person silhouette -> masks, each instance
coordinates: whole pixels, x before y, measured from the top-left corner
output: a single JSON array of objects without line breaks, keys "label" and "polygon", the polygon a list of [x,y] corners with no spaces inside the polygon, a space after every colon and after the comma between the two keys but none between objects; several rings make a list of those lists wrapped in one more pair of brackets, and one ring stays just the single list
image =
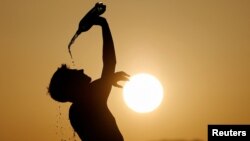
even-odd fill
[{"label": "person silhouette", "polygon": [[103,67],[102,72],[100,78],[91,82],[91,78],[84,73],[83,69],[78,70],[76,69],[70,69],[66,64],[62,64],[53,75],[50,82],[49,87],[49,93],[51,97],[55,100],[59,102],[71,102],[72,104],[69,111],[69,116],[70,122],[72,126],[77,133],[81,140],[88,141],[124,141],[123,137],[117,125],[116,121],[114,117],[110,111],[107,105],[107,101],[113,85],[114,86],[122,89],[122,86],[118,84],[118,81],[128,81],[129,75],[123,71],[115,72],[116,62],[116,58],[114,45],[110,29],[107,21],[104,17],[98,16],[90,21],[93,25],[101,26],[102,30],[103,44]]}]

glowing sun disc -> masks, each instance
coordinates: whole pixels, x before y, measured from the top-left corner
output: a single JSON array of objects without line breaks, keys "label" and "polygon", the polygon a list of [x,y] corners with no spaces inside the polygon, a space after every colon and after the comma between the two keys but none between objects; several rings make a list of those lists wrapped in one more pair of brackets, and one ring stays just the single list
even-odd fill
[{"label": "glowing sun disc", "polygon": [[154,76],[144,73],[140,73],[142,74],[138,74],[131,77],[129,81],[125,83],[123,91],[123,98],[127,106],[131,109],[137,112],[141,113],[145,113],[150,112],[154,110],[161,104],[163,97],[163,88],[161,84],[158,79],[157,80]]}]

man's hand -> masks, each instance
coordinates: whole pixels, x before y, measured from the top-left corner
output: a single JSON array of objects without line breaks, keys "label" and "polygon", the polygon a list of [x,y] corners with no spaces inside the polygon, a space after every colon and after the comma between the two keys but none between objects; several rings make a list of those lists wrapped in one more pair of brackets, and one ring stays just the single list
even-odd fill
[{"label": "man's hand", "polygon": [[103,24],[107,24],[107,22],[106,18],[99,16],[96,17],[89,22],[92,22],[93,25],[98,25],[102,26]]},{"label": "man's hand", "polygon": [[131,76],[126,73],[122,71],[120,71],[115,73],[114,73],[113,77],[113,81],[112,85],[119,88],[123,88],[124,87],[116,83],[119,81],[129,81],[128,77]]}]

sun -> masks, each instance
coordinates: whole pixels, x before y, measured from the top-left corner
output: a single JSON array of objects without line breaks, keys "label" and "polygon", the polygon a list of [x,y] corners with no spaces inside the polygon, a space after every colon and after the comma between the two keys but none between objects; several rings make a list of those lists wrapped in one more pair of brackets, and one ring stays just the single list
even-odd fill
[{"label": "sun", "polygon": [[159,80],[153,76],[149,74],[144,73],[140,73],[131,77],[129,81],[125,83],[123,91],[123,98],[128,107],[136,112],[143,113],[145,113],[150,112],[154,110],[161,104],[163,97],[163,88]]}]

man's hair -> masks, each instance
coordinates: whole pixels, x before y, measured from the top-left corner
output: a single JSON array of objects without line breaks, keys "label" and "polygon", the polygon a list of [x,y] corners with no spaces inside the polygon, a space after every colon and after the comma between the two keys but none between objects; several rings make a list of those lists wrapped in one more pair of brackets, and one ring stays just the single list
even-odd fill
[{"label": "man's hair", "polygon": [[51,97],[55,100],[59,102],[65,102],[69,101],[69,95],[70,91],[69,88],[70,78],[69,71],[70,69],[65,65],[67,64],[62,64],[60,68],[57,69],[57,70],[52,77],[49,86],[48,91]]}]

